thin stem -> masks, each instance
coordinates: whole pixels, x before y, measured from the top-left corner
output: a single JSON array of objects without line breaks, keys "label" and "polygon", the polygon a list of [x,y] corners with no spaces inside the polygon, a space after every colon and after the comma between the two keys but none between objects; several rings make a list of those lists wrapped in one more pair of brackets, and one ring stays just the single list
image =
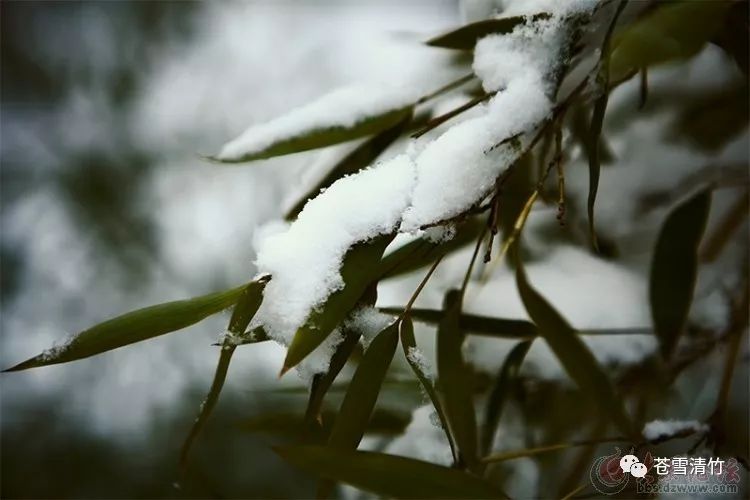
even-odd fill
[{"label": "thin stem", "polygon": [[474,73],[470,73],[456,80],[451,82],[429,94],[422,97],[416,101],[417,105],[425,103],[443,94],[461,86],[466,83],[470,81],[475,77]]},{"label": "thin stem", "polygon": [[408,302],[405,307],[399,318],[400,321],[407,316],[413,305],[416,300],[424,287],[434,272],[444,256],[445,255],[440,255],[436,260],[431,267],[428,272],[420,283]]},{"label": "thin stem", "polygon": [[482,242],[487,232],[488,228],[489,227],[485,226],[479,236],[476,244],[468,267],[462,284],[460,297],[462,301],[465,293],[471,274],[474,265]]},{"label": "thin stem", "polygon": [[470,101],[442,115],[436,117],[428,121],[426,125],[423,128],[411,135],[412,138],[416,139],[456,116],[487,100],[496,94],[493,92],[476,97]]}]

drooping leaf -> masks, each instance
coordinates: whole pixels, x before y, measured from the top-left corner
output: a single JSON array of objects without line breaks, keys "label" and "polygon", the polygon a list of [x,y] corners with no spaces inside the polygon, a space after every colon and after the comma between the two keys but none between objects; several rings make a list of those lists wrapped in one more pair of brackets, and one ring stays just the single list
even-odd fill
[{"label": "drooping leaf", "polygon": [[[185,472],[191,447],[204,426],[217,402],[226,379],[231,359],[236,348],[232,338],[228,337],[224,341],[220,352],[220,356],[211,386],[207,395],[200,407],[199,413],[194,422],[184,442],[180,455],[180,469]],[[271,276],[265,276],[248,284],[244,289],[237,300],[228,327],[229,335],[242,335],[257,311],[262,301],[262,292]]]},{"label": "drooping leaf", "polygon": [[68,362],[84,358],[181,329],[196,323],[234,304],[245,289],[246,285],[239,287],[186,300],[170,302],[133,311],[101,323],[80,333],[63,346],[54,348],[27,360],[5,371],[17,371],[37,367]]},{"label": "drooping leaf", "polygon": [[345,365],[358,343],[361,336],[359,332],[347,329],[344,333],[344,339],[336,348],[331,358],[328,369],[325,373],[316,375],[313,379],[311,386],[309,399],[305,414],[305,424],[309,429],[315,421],[321,423],[321,409],[325,395],[332,385],[338,375]]},{"label": "drooping leaf", "polygon": [[[538,334],[535,324],[525,320],[497,318],[461,313],[459,317],[459,324],[461,331],[473,334],[512,339],[534,338]],[[444,311],[428,309],[412,308],[409,315],[416,320],[430,324],[438,324],[444,316]],[[380,308],[381,312],[397,315],[403,314],[403,308]]]},{"label": "drooping leaf", "polygon": [[512,387],[516,382],[519,370],[527,353],[531,346],[532,341],[525,341],[516,344],[507,356],[499,372],[495,383],[492,390],[489,395],[482,429],[480,446],[482,455],[486,455],[491,449],[494,439],[502,414],[503,409],[509,393]]},{"label": "drooping leaf", "polygon": [[461,308],[461,292],[453,290],[447,293],[444,306],[445,314],[438,327],[437,338],[437,362],[438,382],[442,397],[444,411],[448,421],[450,432],[458,447],[459,462],[473,468],[477,463],[477,428],[472,395],[472,379],[470,369],[463,360],[462,349],[464,334],[461,330],[459,320]]},{"label": "drooping leaf", "polygon": [[[302,416],[296,412],[291,413],[271,413],[241,420],[237,422],[237,427],[244,432],[277,435],[298,439],[302,438],[308,428]],[[365,434],[388,436],[401,435],[410,421],[410,413],[395,413],[390,411],[375,409],[372,414],[365,430]],[[322,411],[320,415],[321,425],[317,430],[316,439],[324,437],[320,442],[324,442],[330,434],[337,412],[329,409]]]},{"label": "drooping leaf", "polygon": [[379,263],[378,275],[381,280],[401,275],[432,264],[438,258],[475,241],[482,229],[482,224],[477,221],[471,220],[458,227],[455,236],[447,241],[436,243],[420,238],[410,242],[385,255]]},{"label": "drooping leaf", "polygon": [[[328,446],[335,449],[352,450],[357,448],[364,434],[376,403],[387,371],[391,363],[398,341],[398,322],[394,322],[378,334],[367,349],[350,383],[333,426],[328,442]],[[325,480],[319,483],[317,498],[327,498],[335,485],[331,481]]]},{"label": "drooping leaf", "polygon": [[717,32],[722,25],[727,11],[734,2],[716,1],[681,1],[661,3],[656,9],[626,28],[614,38],[609,73],[612,81],[618,81],[637,70],[669,61],[686,59],[698,53],[701,49]]},{"label": "drooping leaf", "polygon": [[425,42],[429,46],[461,50],[473,50],[478,40],[483,37],[494,34],[507,34],[511,32],[518,26],[530,21],[534,21],[549,18],[549,14],[543,13],[530,16],[517,16],[494,19],[489,19],[471,23],[444,34],[435,37]]},{"label": "drooping leaf", "polygon": [[347,175],[355,173],[373,163],[381,153],[387,149],[405,130],[412,118],[412,113],[408,112],[401,121],[368,139],[338,162],[323,179],[322,179],[303,196],[299,199],[295,205],[288,210],[285,216],[286,220],[292,220],[299,214],[308,200],[316,196],[321,190],[326,188],[338,179]]},{"label": "drooping leaf", "polygon": [[587,208],[589,235],[592,246],[597,252],[599,251],[596,231],[595,226],[595,205],[598,189],[601,167],[600,148],[603,123],[608,101],[608,91],[605,84],[605,90],[595,101],[588,138],[589,187],[587,203]]},{"label": "drooping leaf", "polygon": [[653,255],[650,277],[650,303],[656,334],[659,340],[662,354],[668,358],[677,344],[686,322],[692,299],[697,273],[698,249],[706,224],[710,208],[711,194],[710,189],[703,189],[676,207],[668,216],[660,232]]},{"label": "drooping leaf", "polygon": [[333,449],[329,447],[313,446],[298,446],[275,449],[280,456],[293,465],[316,475],[349,484],[358,488],[387,498],[420,499],[465,499],[504,498],[503,494],[481,478],[463,472],[459,470],[398,456],[369,452]]},{"label": "drooping leaf", "polygon": [[371,241],[358,244],[351,248],[345,258],[340,271],[344,282],[344,288],[331,295],[321,309],[313,311],[305,323],[296,333],[288,349],[282,373],[294,367],[326,339],[358,302],[369,285],[378,278],[377,271],[377,265],[385,249],[392,239],[394,235],[382,235]]},{"label": "drooping leaf", "polygon": [[387,327],[374,338],[365,352],[363,357],[352,378],[334,424],[328,444],[330,447],[342,449],[356,449],[363,435],[377,400],[382,384],[395,352],[398,340],[398,323],[394,323]]},{"label": "drooping leaf", "polygon": [[412,322],[410,317],[407,315],[400,321],[400,336],[402,348],[407,361],[431,402],[439,419],[440,423],[446,434],[447,439],[450,445],[454,460],[458,462],[458,455],[455,444],[449,431],[448,423],[437,393],[434,386],[433,381],[425,371],[425,367],[421,365],[415,357],[415,352],[417,348]]},{"label": "drooping leaf", "polygon": [[521,259],[517,257],[516,276],[517,286],[523,303],[529,315],[537,326],[540,336],[545,339],[567,373],[586,395],[596,401],[602,411],[609,415],[617,427],[628,435],[635,436],[634,426],[626,411],[622,400],[617,395],[606,373],[586,345],[563,317],[529,284]]}]

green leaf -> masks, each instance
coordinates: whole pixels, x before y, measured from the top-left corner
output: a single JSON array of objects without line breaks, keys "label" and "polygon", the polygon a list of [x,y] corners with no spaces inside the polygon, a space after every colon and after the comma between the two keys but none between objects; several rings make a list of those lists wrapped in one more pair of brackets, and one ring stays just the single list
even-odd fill
[{"label": "green leaf", "polygon": [[449,428],[458,448],[460,463],[474,469],[477,463],[477,436],[476,419],[473,406],[471,370],[465,363],[462,356],[462,347],[464,336],[460,328],[461,292],[453,290],[447,293],[444,306],[445,314],[438,327],[437,338],[437,366],[439,386],[443,397],[443,407],[449,424]]},{"label": "green leaf", "polygon": [[598,252],[598,242],[595,227],[594,211],[600,175],[601,166],[600,149],[603,123],[608,101],[608,90],[605,84],[605,88],[601,96],[596,99],[592,116],[591,125],[589,131],[588,141],[589,187],[587,205],[589,235],[593,248]]},{"label": "green leaf", "polygon": [[[184,473],[186,469],[189,453],[196,438],[203,428],[218,400],[226,378],[231,360],[236,347],[231,338],[225,338],[220,352],[220,356],[211,386],[207,395],[200,407],[199,413],[192,426],[184,442],[180,455],[180,468]],[[263,298],[263,290],[271,276],[265,276],[248,284],[243,290],[238,299],[229,322],[228,330],[230,335],[242,335],[260,306]]]},{"label": "green leaf", "polygon": [[581,389],[588,396],[595,400],[602,410],[608,414],[619,429],[632,437],[636,435],[634,427],[625,409],[623,402],[617,395],[606,373],[588,348],[579,337],[577,333],[557,311],[528,283],[521,259],[517,258],[516,276],[517,286],[523,303],[530,317],[537,326],[540,336],[544,338],[570,377]]},{"label": "green leaf", "polygon": [[671,355],[685,326],[692,299],[697,274],[698,256],[698,248],[703,234],[710,209],[711,193],[710,189],[704,189],[676,207],[668,216],[660,232],[653,257],[650,278],[650,299],[651,311],[656,333],[660,343],[662,354],[667,358]]},{"label": "green leaf", "polygon": [[440,243],[436,243],[420,238],[412,241],[387,254],[380,262],[378,273],[379,279],[384,279],[402,275],[432,264],[438,258],[454,251],[476,240],[482,229],[482,224],[476,220],[472,220],[461,225],[452,239]]},{"label": "green leaf", "polygon": [[518,26],[530,21],[535,21],[549,18],[549,14],[543,13],[530,16],[517,16],[494,19],[488,19],[468,24],[449,32],[433,38],[425,43],[429,46],[461,50],[473,50],[478,40],[483,37],[494,34],[507,34],[511,32]]},{"label": "green leaf", "polygon": [[625,29],[614,38],[609,71],[612,81],[619,81],[629,74],[642,68],[674,60],[681,60],[694,56],[716,34],[723,23],[726,12],[734,2],[722,1],[683,1],[663,3],[650,13]]},{"label": "green leaf", "polygon": [[84,358],[181,329],[196,323],[234,304],[247,286],[243,286],[186,300],[170,302],[141,309],[122,315],[99,324],[80,333],[64,346],[51,349],[4,371],[17,371],[37,367],[68,362]]},{"label": "green leaf", "polygon": [[504,498],[503,494],[481,478],[453,469],[426,462],[380,453],[332,449],[328,447],[314,446],[276,448],[277,453],[288,462],[293,465],[316,475],[345,483],[386,498],[423,499],[457,499]]},{"label": "green leaf", "polygon": [[413,106],[409,105],[404,107],[390,110],[364,118],[350,126],[343,126],[339,125],[314,127],[299,134],[280,138],[268,146],[258,150],[245,150],[241,155],[231,158],[215,156],[208,159],[222,163],[240,163],[296,153],[329,146],[375,134],[392,127],[404,121],[413,112]]},{"label": "green leaf", "polygon": [[323,374],[317,374],[313,379],[311,386],[309,399],[305,414],[305,424],[308,428],[312,428],[314,421],[321,422],[321,408],[326,394],[351,355],[358,343],[361,336],[359,332],[348,329],[344,331],[344,339],[336,348],[331,358],[328,370]]},{"label": "green leaf", "polygon": [[358,302],[369,285],[377,279],[377,265],[385,249],[392,239],[394,235],[382,235],[368,242],[358,244],[351,248],[345,258],[340,271],[344,282],[344,287],[330,296],[322,308],[312,312],[306,322],[296,333],[288,349],[283,369],[282,374],[298,364],[310,353],[326,339]]},{"label": "green leaf", "polygon": [[[271,413],[240,420],[236,426],[242,431],[250,433],[259,433],[284,436],[296,439],[301,439],[308,428],[302,416],[296,413]],[[395,413],[390,411],[375,409],[372,414],[365,430],[365,434],[385,436],[397,436],[403,433],[410,421],[411,417],[409,413]],[[330,434],[337,412],[332,410],[322,410],[320,420],[322,425],[316,429],[315,442],[323,442]],[[326,438],[319,441],[320,438]]]},{"label": "green leaf", "polygon": [[[488,317],[463,313],[459,314],[459,324],[462,331],[472,334],[511,339],[520,339],[537,337],[537,330],[535,325],[530,321]],[[430,324],[439,324],[444,315],[444,311],[428,309],[414,308],[409,310],[409,315],[418,321]],[[387,308],[380,308],[380,311],[389,314],[400,315],[404,312],[403,308]]]},{"label": "green leaf", "polygon": [[458,455],[455,444],[449,431],[448,422],[439,399],[437,392],[429,375],[424,371],[424,367],[419,364],[410,353],[417,349],[416,340],[414,335],[413,324],[410,317],[407,314],[400,323],[400,336],[402,348],[407,361],[421,385],[423,389],[428,396],[435,410],[450,445],[454,460],[458,461]]},{"label": "green leaf", "polygon": [[334,425],[328,444],[331,447],[342,449],[356,449],[363,435],[377,400],[382,384],[395,352],[398,340],[398,323],[395,322],[383,330],[372,340],[351,380]]},{"label": "green leaf", "polygon": [[494,386],[488,398],[483,428],[482,429],[480,446],[482,455],[486,455],[491,449],[494,439],[502,414],[502,412],[512,386],[516,383],[520,368],[531,346],[532,341],[525,341],[516,344],[507,356],[499,372]]},{"label": "green leaf", "polygon": [[297,217],[309,199],[314,198],[322,190],[328,187],[338,179],[347,175],[353,174],[373,163],[381,153],[387,149],[406,129],[412,118],[411,109],[401,121],[368,139],[338,162],[329,172],[329,173],[312,188],[286,213],[285,218],[291,220]]}]

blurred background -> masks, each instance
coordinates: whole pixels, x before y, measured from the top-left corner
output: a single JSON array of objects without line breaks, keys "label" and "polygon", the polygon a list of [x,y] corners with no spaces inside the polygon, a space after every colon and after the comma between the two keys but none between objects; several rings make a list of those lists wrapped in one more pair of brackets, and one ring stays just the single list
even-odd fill
[{"label": "blurred background", "polygon": [[[0,6],[2,40],[0,214],[0,367],[11,366],[100,321],[135,308],[198,295],[240,284],[254,274],[254,240],[261,225],[280,218],[312,169],[327,165],[332,151],[296,155],[240,166],[216,166],[199,159],[251,125],[268,119],[353,80],[405,83],[432,90],[462,74],[449,54],[419,45],[428,36],[492,12],[494,2],[423,1],[325,2],[38,2],[4,1]],[[6,498],[307,497],[313,493],[313,481],[282,462],[269,448],[281,438],[268,430],[293,433],[306,404],[306,386],[292,375],[276,378],[285,351],[269,343],[237,350],[220,404],[195,448],[192,480],[176,485],[178,451],[210,382],[219,351],[213,346],[229,317],[223,313],[183,331],[70,364],[1,375],[1,495]],[[712,45],[690,63],[654,72],[647,111],[637,115],[638,82],[630,82],[613,95],[606,128],[617,165],[603,171],[598,206],[603,239],[618,248],[616,263],[594,259],[582,250],[544,246],[555,218],[547,211],[528,240],[539,248],[536,277],[550,299],[580,328],[648,326],[647,277],[650,246],[670,203],[705,174],[709,161],[733,179],[747,175],[747,83],[731,60]],[[746,226],[702,280],[692,322],[719,331],[728,321],[729,294],[747,274]],[[681,381],[684,392],[665,400],[663,416],[697,417],[710,405],[712,360],[708,358]],[[394,378],[380,403],[391,410],[383,421],[382,436],[401,432],[423,399],[414,380]],[[596,356],[618,368],[646,358],[656,350],[652,337],[643,335],[600,344]],[[529,359],[528,373],[539,377],[530,388],[539,412],[571,387],[549,392],[544,380],[561,378],[559,367],[542,349]],[[498,310],[493,301],[503,294],[515,294],[507,278],[472,295],[473,313],[524,315],[517,298]],[[736,376],[734,416],[739,450],[747,443],[747,348],[743,347]],[[444,290],[464,270],[466,254],[459,254],[460,266],[446,265],[419,303],[438,308]],[[479,370],[494,374],[509,346],[494,349],[479,343],[468,347]],[[570,167],[571,225],[576,226],[576,200],[585,197],[587,171]],[[387,305],[403,304],[416,283],[411,277],[394,284],[379,296]],[[519,490],[532,497],[540,469],[522,462]],[[732,208],[743,192],[729,189],[715,195],[716,218]],[[674,126],[684,103],[704,103]],[[561,415],[559,426],[577,427],[577,414]],[[573,274],[580,279],[574,294],[564,280]],[[515,418],[535,421],[522,411]]]}]

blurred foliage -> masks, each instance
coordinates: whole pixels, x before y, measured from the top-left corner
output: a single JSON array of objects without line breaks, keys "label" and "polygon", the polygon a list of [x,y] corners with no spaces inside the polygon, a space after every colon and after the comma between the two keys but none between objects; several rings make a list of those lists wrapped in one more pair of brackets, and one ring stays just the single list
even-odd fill
[{"label": "blurred foliage", "polygon": [[[361,332],[347,331],[328,372],[314,378],[310,388],[272,389],[248,405],[232,396],[217,404],[236,347],[267,340],[261,327],[246,331],[261,301],[265,276],[236,289],[133,311],[81,332],[65,349],[51,350],[13,368],[17,370],[78,359],[181,329],[223,309],[235,306],[212,385],[183,446],[183,471],[176,491],[163,478],[177,479],[174,428],[186,429],[188,425],[155,422],[147,448],[154,451],[148,463],[124,464],[121,452],[90,436],[63,437],[46,429],[43,435],[58,444],[72,442],[64,457],[47,453],[36,431],[52,419],[43,411],[30,417],[22,432],[4,434],[4,449],[14,449],[14,460],[3,460],[3,496],[145,496],[311,496],[314,485],[295,468],[315,476],[320,498],[331,495],[333,482],[342,482],[379,495],[396,498],[501,498],[513,479],[506,461],[532,456],[548,480],[539,486],[542,496],[593,493],[580,485],[595,453],[608,443],[685,453],[702,441],[724,446],[735,422],[748,417],[728,410],[739,340],[747,328],[747,269],[739,283],[728,329],[704,335],[705,346],[685,342],[693,290],[700,268],[699,249],[715,183],[706,181],[688,201],[655,200],[668,214],[657,243],[651,268],[650,304],[661,351],[620,373],[602,367],[576,330],[528,280],[523,265],[528,259],[520,244],[525,221],[535,203],[557,204],[561,219],[566,209],[562,167],[572,144],[562,145],[563,132],[582,150],[590,169],[586,228],[564,226],[564,240],[614,258],[617,253],[595,235],[594,214],[600,168],[618,162],[608,149],[607,133],[628,125],[638,107],[648,114],[663,106],[674,110],[669,139],[686,142],[711,155],[747,128],[747,6],[729,2],[657,2],[627,13],[627,2],[609,2],[589,19],[574,20],[601,28],[601,60],[573,91],[557,100],[553,119],[547,120],[527,151],[517,149],[518,159],[497,181],[494,190],[463,214],[439,224],[458,230],[455,239],[438,244],[419,238],[387,253],[393,233],[351,247],[340,270],[345,285],[309,316],[290,344],[281,374],[297,365],[341,325],[356,306],[375,303],[377,284],[385,279],[432,266],[408,303],[391,311],[399,316],[362,351],[357,348]],[[150,162],[131,147],[120,153],[86,151],[49,177],[70,215],[130,270],[139,267],[134,261],[156,252],[150,219],[134,207]],[[292,219],[308,199],[337,179],[368,166],[399,137],[423,125],[429,130],[490,97],[481,94],[464,106],[426,122],[414,108],[467,82],[465,77],[404,108],[371,116],[349,127],[313,128],[231,161],[242,162],[315,149],[360,138],[366,138],[302,196],[287,215]],[[668,406],[670,388],[725,343],[730,344],[715,410],[708,435],[676,435],[650,442],[640,432],[644,422]],[[463,295],[481,246],[485,245],[487,258],[500,260],[509,248],[514,255],[517,287],[531,322],[474,316],[463,312]],[[738,68],[736,79],[712,92],[693,95],[689,91],[649,90],[647,69],[667,64],[682,64],[710,43],[715,43]],[[54,73],[31,62],[11,21],[36,12],[3,4],[3,87],[11,69],[16,74],[3,98],[55,101],[61,98]],[[454,451],[453,468],[383,453],[390,439],[403,433],[413,409],[424,403],[420,388],[425,392]],[[442,311],[412,309],[412,305],[442,258],[473,242],[476,247],[462,289],[448,291]],[[463,346],[468,333],[523,339],[510,352],[494,382],[464,360]],[[428,45],[470,51],[476,38],[491,33],[508,33],[521,20],[512,18],[470,24],[429,40]],[[575,386],[519,374],[532,342],[546,342]],[[416,346],[411,319],[436,323],[437,379],[433,380],[408,355]],[[629,111],[607,109],[609,94],[631,78],[641,78],[641,101]],[[526,449],[494,451],[495,439],[514,413],[521,416]],[[107,86],[116,106],[130,98],[136,77],[117,71]],[[146,4],[135,9],[138,22],[169,18],[173,4]],[[24,460],[32,456],[41,461],[44,481],[30,481]],[[574,50],[564,62],[559,83],[575,72],[578,52]],[[413,373],[393,361],[399,340]],[[551,197],[546,182],[554,169],[561,192]],[[271,435],[278,455],[296,468],[284,464],[256,434]],[[364,436],[375,438],[377,451],[357,451]],[[491,236],[499,230],[503,241],[500,252],[493,256]],[[13,274],[3,280],[3,296],[16,288]],[[2,248],[3,266],[17,258],[13,249]],[[129,471],[153,466],[145,480]],[[248,448],[261,459],[247,466]],[[483,422],[477,422],[477,401],[482,401]],[[747,463],[746,448],[731,450]],[[533,23],[549,16],[541,12],[527,21]],[[573,34],[570,46],[578,46],[580,33]],[[158,37],[162,29],[152,28],[147,37]],[[512,144],[517,137],[497,138]],[[205,439],[194,441],[202,428]],[[741,224],[725,226],[736,232]],[[187,456],[195,441],[197,451]]]}]

